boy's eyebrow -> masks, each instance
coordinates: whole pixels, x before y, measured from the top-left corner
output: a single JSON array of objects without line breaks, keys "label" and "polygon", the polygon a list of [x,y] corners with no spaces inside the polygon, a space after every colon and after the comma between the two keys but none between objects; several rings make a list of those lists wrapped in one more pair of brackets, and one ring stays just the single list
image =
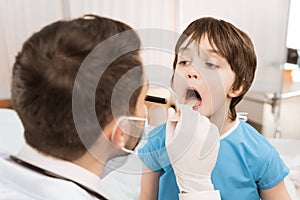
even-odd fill
[{"label": "boy's eyebrow", "polygon": [[180,47],[178,51],[179,52],[185,52],[183,51],[190,49],[186,46],[184,47]]},{"label": "boy's eyebrow", "polygon": [[210,54],[217,54],[219,57],[220,55],[219,51],[218,51],[214,49],[207,49],[207,52]]},{"label": "boy's eyebrow", "polygon": [[208,49],[205,51],[209,54],[208,55],[216,57],[215,56],[222,58],[224,57],[220,54],[220,52],[214,49]]}]

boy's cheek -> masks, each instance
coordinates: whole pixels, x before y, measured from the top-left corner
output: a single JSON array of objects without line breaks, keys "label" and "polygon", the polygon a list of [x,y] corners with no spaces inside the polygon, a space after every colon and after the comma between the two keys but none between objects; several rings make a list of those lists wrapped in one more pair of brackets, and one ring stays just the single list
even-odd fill
[{"label": "boy's cheek", "polygon": [[183,103],[185,99],[186,91],[186,89],[189,85],[185,78],[180,73],[176,73],[174,74],[173,85],[173,89],[177,96],[179,103]]}]

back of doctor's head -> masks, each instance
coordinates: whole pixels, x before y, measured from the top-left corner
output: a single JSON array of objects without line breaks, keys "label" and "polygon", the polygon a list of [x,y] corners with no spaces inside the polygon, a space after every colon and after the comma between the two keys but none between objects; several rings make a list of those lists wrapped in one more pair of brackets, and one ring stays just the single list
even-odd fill
[{"label": "back of doctor's head", "polygon": [[[79,136],[74,123],[72,108],[72,93],[75,80],[78,71],[82,63],[89,53],[100,43],[114,35],[128,30],[132,30],[132,28],[121,22],[102,17],[89,15],[82,18],[64,21],[64,20],[53,23],[45,27],[40,31],[32,35],[23,45],[21,52],[17,55],[13,70],[12,85],[12,99],[13,107],[19,115],[24,126],[26,142],[43,153],[71,161],[77,159],[85,153],[87,148],[91,147],[101,133],[93,131],[94,124],[85,123],[82,129],[86,135]],[[118,110],[120,115],[126,112],[134,113],[137,99],[140,93],[140,88],[136,89],[138,85],[141,86],[143,82],[143,68],[138,50],[134,50],[119,57],[107,66],[105,62],[105,58],[100,55],[96,59],[97,67],[102,68],[106,68],[98,83],[96,91],[90,91],[95,93],[95,110],[99,124],[103,128],[113,119],[111,107],[111,97],[115,86],[120,78],[131,69],[135,68],[135,78],[124,82],[124,92],[133,93],[129,103],[120,101],[114,110]],[[133,37],[126,40],[116,40],[112,49],[108,50],[108,55],[111,51],[132,45],[140,47],[140,40],[134,31]],[[95,78],[93,72],[86,70],[84,76],[86,83],[91,78]],[[86,89],[79,93],[78,98],[85,99],[88,92]]]},{"label": "back of doctor's head", "polygon": [[249,89],[254,79],[257,62],[256,54],[254,48],[253,44],[249,36],[244,32],[232,24],[226,21],[217,19],[210,17],[204,17],[196,20],[189,24],[187,28],[183,32],[181,36],[178,40],[175,49],[175,58],[173,64],[174,71],[175,70],[178,57],[178,52],[181,46],[187,39],[189,40],[188,44],[193,41],[199,42],[206,34],[210,43],[210,44],[214,49],[221,57],[225,58],[228,63],[231,67],[236,76],[233,85],[233,90],[238,90],[242,85],[242,91],[240,95],[236,97],[232,98],[230,105],[230,117],[233,121],[236,117],[236,106],[242,99],[244,95]]}]

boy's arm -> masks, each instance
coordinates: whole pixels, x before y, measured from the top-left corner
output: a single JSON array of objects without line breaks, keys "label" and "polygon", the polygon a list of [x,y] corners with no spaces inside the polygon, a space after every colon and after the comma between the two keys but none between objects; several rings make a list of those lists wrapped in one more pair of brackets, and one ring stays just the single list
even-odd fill
[{"label": "boy's arm", "polygon": [[281,182],[272,188],[265,190],[260,190],[260,195],[262,200],[291,200],[291,199],[287,191],[285,186],[284,181],[281,181]]},{"label": "boy's arm", "polygon": [[143,164],[143,173],[141,179],[141,190],[139,200],[157,200],[158,198],[158,189],[160,173],[158,172],[153,172]]}]

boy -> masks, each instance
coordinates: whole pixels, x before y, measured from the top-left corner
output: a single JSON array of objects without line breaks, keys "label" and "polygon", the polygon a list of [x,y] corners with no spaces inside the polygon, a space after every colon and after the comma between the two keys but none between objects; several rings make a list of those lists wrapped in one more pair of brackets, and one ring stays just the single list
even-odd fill
[{"label": "boy", "polygon": [[[257,63],[253,45],[249,37],[243,32],[228,22],[207,17],[196,20],[187,27],[178,41],[175,48],[175,59],[173,64],[174,72],[172,79],[172,85],[181,103],[191,105],[194,110],[207,117],[219,127],[221,137],[220,148],[217,162],[211,176],[215,189],[220,190],[222,200],[247,199],[251,200],[258,199],[290,199],[284,185],[283,179],[289,171],[280,158],[276,151],[263,136],[248,124],[237,119],[235,107],[241,100],[250,87],[253,80]],[[168,156],[161,152],[165,151],[165,139],[166,125],[164,124],[155,129],[149,134],[148,142],[139,152],[139,157],[145,164],[144,171],[153,171],[142,175],[142,187],[140,199],[178,199],[179,190],[177,186],[175,175]]]}]

